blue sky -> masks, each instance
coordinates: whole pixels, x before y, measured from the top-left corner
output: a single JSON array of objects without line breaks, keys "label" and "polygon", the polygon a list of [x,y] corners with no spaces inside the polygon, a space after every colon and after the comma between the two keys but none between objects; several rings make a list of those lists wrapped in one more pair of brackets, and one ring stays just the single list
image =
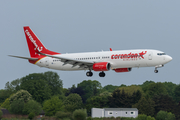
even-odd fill
[{"label": "blue sky", "polygon": [[106,72],[106,78],[101,78],[98,76],[99,72],[94,72],[94,76],[90,78],[85,75],[86,71],[74,71],[74,72],[51,70],[58,73],[63,82],[65,88],[71,87],[74,83],[76,85],[84,80],[97,80],[104,86],[110,84],[115,85],[119,85],[123,84],[127,85],[136,84],[141,84],[147,80],[152,80],[156,82],[171,82],[179,84],[179,70],[180,66],[179,61],[179,55],[175,54],[179,51],[180,27],[180,18],[179,14],[180,10],[180,1],[176,0],[172,1],[164,0],[151,0],[147,1],[141,0],[131,0],[127,1],[116,0],[112,1],[106,0],[93,0],[89,1],[79,0],[55,0],[51,1],[47,0],[40,1],[32,0],[31,1],[19,0],[14,1],[8,0],[0,0],[0,37],[1,41],[0,48],[1,53],[0,72],[0,89],[5,88],[5,83],[25,76],[31,73],[39,73],[49,71],[52,69],[42,68],[35,65],[31,64],[26,60],[8,57],[11,55],[29,56],[29,53],[23,29],[23,26],[30,26],[33,31],[35,32],[38,37],[49,50],[56,51],[62,53],[90,52],[95,51],[102,51],[100,50],[108,51],[110,47],[114,50],[139,49],[154,49],[162,51],[173,57],[173,60],[162,68],[159,68],[159,74],[154,74],[154,67],[148,68],[134,68],[130,73],[116,73],[113,71]]}]

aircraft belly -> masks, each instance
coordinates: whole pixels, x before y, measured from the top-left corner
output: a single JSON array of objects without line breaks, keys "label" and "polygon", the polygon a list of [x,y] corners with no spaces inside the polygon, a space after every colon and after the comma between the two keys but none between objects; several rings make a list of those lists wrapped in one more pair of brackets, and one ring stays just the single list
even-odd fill
[{"label": "aircraft belly", "polygon": [[79,70],[84,70],[82,69],[83,68],[79,69],[79,66],[71,67],[74,66],[69,64],[63,65],[64,63],[59,61],[59,62],[56,63],[56,62],[51,63],[50,68],[58,70],[70,71]]},{"label": "aircraft belly", "polygon": [[68,71],[83,70],[85,70],[83,68],[79,68],[79,66],[72,67],[74,66],[72,65],[68,64],[63,66],[63,70]]},{"label": "aircraft belly", "polygon": [[110,67],[115,68],[123,68],[138,67],[147,67],[146,59],[138,58],[134,59],[128,59],[114,60],[112,66]]},{"label": "aircraft belly", "polygon": [[161,61],[164,59],[160,60],[156,57],[154,56],[152,60],[148,60],[147,63],[148,67],[154,66],[162,64]]},{"label": "aircraft belly", "polygon": [[112,63],[112,68],[124,68],[135,67],[136,63],[136,61],[132,61],[118,60],[114,60],[113,65]]}]

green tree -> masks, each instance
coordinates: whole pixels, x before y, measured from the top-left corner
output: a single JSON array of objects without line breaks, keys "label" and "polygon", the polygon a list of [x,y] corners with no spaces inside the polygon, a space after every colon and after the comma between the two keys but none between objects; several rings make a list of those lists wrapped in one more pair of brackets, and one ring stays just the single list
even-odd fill
[{"label": "green tree", "polygon": [[139,91],[141,90],[137,90],[136,92],[135,90],[131,96],[132,100],[131,104],[133,104],[138,103],[138,102],[141,98],[142,94],[143,93]]},{"label": "green tree", "polygon": [[5,85],[5,90],[12,92],[10,93],[12,94],[14,90],[14,89],[10,82],[8,81]]},{"label": "green tree", "polygon": [[32,100],[32,96],[28,91],[24,90],[20,90],[14,94],[9,98],[10,104],[14,101],[19,100],[20,101],[24,101],[22,102],[26,103],[30,100]]},{"label": "green tree", "polygon": [[180,111],[180,103],[177,105],[176,105],[172,113],[175,114],[177,120],[180,120],[180,113],[179,115]]},{"label": "green tree", "polygon": [[47,72],[46,72],[43,74],[45,78],[45,80],[46,80],[48,85],[52,92],[51,91],[51,96],[58,95],[62,95],[63,93],[63,85],[62,81],[59,76],[56,72],[49,71]]},{"label": "green tree", "polygon": [[109,99],[109,106],[112,107],[118,107],[116,108],[121,107],[126,108],[130,108],[132,105],[137,103],[141,97],[141,92],[139,90],[135,92],[135,90],[132,95],[127,93],[125,93],[124,89],[120,90],[121,89],[116,89],[112,94],[111,98],[110,96]]},{"label": "green tree", "polygon": [[141,86],[143,91],[145,92],[143,93],[146,93],[148,86],[152,83],[156,83],[153,81],[146,81],[141,85],[139,86]]},{"label": "green tree", "polygon": [[85,95],[85,91],[81,88],[83,87],[77,87],[74,85],[72,85],[72,87],[68,89],[65,93],[65,96],[67,96],[73,93],[76,93],[80,95],[82,99],[83,103],[85,103],[85,98],[82,97]]},{"label": "green tree", "polygon": [[31,120],[35,117],[35,113],[31,112],[30,114],[29,112],[28,118]]},{"label": "green tree", "polygon": [[44,79],[46,79],[44,75],[41,73],[32,73],[34,74],[30,74],[27,76],[22,78],[21,87],[21,89],[27,90],[32,96],[34,100],[35,100],[40,103],[43,103],[43,101],[49,99],[51,96],[51,90],[46,80]]},{"label": "green tree", "polygon": [[164,85],[162,85],[164,84],[159,82],[157,83],[152,83],[149,85],[148,86],[146,93],[147,94],[152,98],[154,95],[158,95],[163,94],[167,95],[168,93]]},{"label": "green tree", "polygon": [[82,89],[86,94],[85,94],[81,96],[84,101],[85,99],[85,101],[90,97],[98,95],[101,91],[102,89],[101,83],[99,81],[93,80],[94,81],[88,80],[86,81],[85,79],[84,81],[78,84],[77,87],[81,87]]},{"label": "green tree", "polygon": [[43,103],[44,100],[46,100],[50,99],[51,96],[57,95],[61,95],[63,94],[63,90],[62,85],[63,87],[62,81],[59,77],[57,73],[49,71],[50,72],[40,73],[36,73],[30,74],[22,78],[21,79],[21,86],[20,84],[21,89],[27,90],[37,102]]},{"label": "green tree", "polygon": [[2,117],[3,113],[0,109],[0,120]]},{"label": "green tree", "polygon": [[176,120],[175,115],[170,112],[167,114],[167,119],[165,120]]},{"label": "green tree", "polygon": [[147,116],[147,120],[155,120],[155,118],[150,116]]},{"label": "green tree", "polygon": [[57,97],[59,96],[54,96],[50,99],[45,101],[43,105],[43,110],[45,111],[45,115],[50,116],[56,115],[54,114],[58,111],[62,111],[64,109],[63,104],[63,102]]},{"label": "green tree", "polygon": [[151,98],[147,98],[147,99],[144,97],[143,97],[137,102],[139,103],[137,103],[131,107],[136,108],[137,108],[139,112],[139,114],[143,114],[151,116],[154,116],[154,111],[155,113],[154,106],[155,108],[155,103],[152,99],[151,101]]},{"label": "green tree", "polygon": [[71,120],[72,118],[72,113],[69,112],[59,111],[57,112],[56,112],[55,116],[59,119],[61,120],[62,118],[62,120],[66,118],[69,118]]},{"label": "green tree", "polygon": [[111,97],[112,95],[113,94],[107,91],[105,91],[101,93],[100,92],[100,96],[104,96]]},{"label": "green tree", "polygon": [[70,94],[69,97],[68,95],[64,101],[64,106],[66,111],[72,112],[77,109],[81,109],[83,104],[82,102],[82,98],[77,94],[76,93],[74,94]]},{"label": "green tree", "polygon": [[13,100],[10,105],[10,112],[14,114],[23,114],[24,104],[25,104],[24,101],[20,100]]},{"label": "green tree", "polygon": [[130,104],[130,100],[129,102],[130,96],[124,92],[124,91],[123,89],[121,93],[121,90],[117,89],[112,93],[112,97],[109,98],[109,103],[110,107],[115,107],[116,108],[121,107],[125,108],[126,107],[131,107]]},{"label": "green tree", "polygon": [[174,97],[174,89],[175,89],[177,85],[171,82],[164,82],[163,84],[167,92],[170,97]]},{"label": "green tree", "polygon": [[169,112],[173,112],[176,107],[176,102],[172,99],[173,98],[167,95],[161,94],[158,95],[155,95],[153,98],[154,103],[155,101],[155,114],[156,114],[161,110]]},{"label": "green tree", "polygon": [[3,103],[8,97],[9,99],[9,95],[10,96],[12,92],[11,92],[7,90],[1,89],[0,92],[0,103]]},{"label": "green tree", "polygon": [[147,120],[147,115],[141,114],[139,114],[137,118],[137,120]]},{"label": "green tree", "polygon": [[7,82],[5,85],[5,90],[9,91],[10,93],[11,91],[11,94],[20,90],[21,79],[16,79],[10,82]]},{"label": "green tree", "polygon": [[[18,114],[23,114],[23,111],[25,103],[26,103],[31,100],[32,100],[32,96],[31,95],[28,91],[24,90],[20,90],[14,94],[9,98],[10,108],[9,108],[11,113]],[[7,99],[7,103],[8,105],[8,101]]]},{"label": "green tree", "polygon": [[131,86],[119,87],[118,89],[122,92],[124,89],[124,92],[130,95],[133,95],[133,93],[138,91],[142,94],[144,94],[144,93],[141,87],[140,86],[132,85]]},{"label": "green tree", "polygon": [[116,88],[117,90],[118,86],[108,85],[107,85],[103,87],[102,91],[104,91],[113,92]]},{"label": "green tree", "polygon": [[8,97],[3,103],[1,106],[3,108],[7,108],[5,109],[10,110],[10,102]]},{"label": "green tree", "polygon": [[180,84],[176,86],[174,90],[174,94],[176,102],[179,103],[180,103]]},{"label": "green tree", "polygon": [[73,113],[73,119],[76,120],[86,120],[87,114],[86,110],[82,109],[77,109],[79,110],[75,110]]},{"label": "green tree", "polygon": [[69,90],[67,88],[63,88],[63,92],[65,96],[68,96],[69,94]]},{"label": "green tree", "polygon": [[42,109],[41,105],[37,102],[33,100],[28,101],[27,103],[25,103],[23,111],[23,114],[27,114],[26,115],[31,113],[32,111],[35,115],[39,115],[39,114],[42,110]]},{"label": "green tree", "polygon": [[92,97],[87,99],[86,104],[86,108],[89,116],[91,112],[91,108],[94,108],[92,107],[97,108],[108,108],[109,107],[108,102],[109,102],[108,99],[109,96],[94,96]]},{"label": "green tree", "polygon": [[161,110],[161,111],[158,112],[156,118],[156,120],[175,120],[175,115],[169,112],[169,113]]}]

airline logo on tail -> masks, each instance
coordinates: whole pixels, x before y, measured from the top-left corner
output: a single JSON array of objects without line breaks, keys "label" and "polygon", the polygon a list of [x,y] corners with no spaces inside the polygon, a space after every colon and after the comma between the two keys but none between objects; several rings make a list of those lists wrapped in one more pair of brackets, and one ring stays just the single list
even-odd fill
[{"label": "airline logo on tail", "polygon": [[43,49],[43,47],[41,47],[41,50],[39,47],[36,42],[36,39],[35,41],[28,30],[25,30],[25,32],[31,41],[34,45],[35,47],[35,51],[37,47],[38,51],[42,51]]}]

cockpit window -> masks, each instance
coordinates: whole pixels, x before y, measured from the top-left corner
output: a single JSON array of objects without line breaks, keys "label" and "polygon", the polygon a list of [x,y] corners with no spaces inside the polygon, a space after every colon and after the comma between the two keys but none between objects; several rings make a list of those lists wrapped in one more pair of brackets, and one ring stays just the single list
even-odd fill
[{"label": "cockpit window", "polygon": [[158,53],[156,54],[161,56],[162,55],[167,55],[164,53]]}]

